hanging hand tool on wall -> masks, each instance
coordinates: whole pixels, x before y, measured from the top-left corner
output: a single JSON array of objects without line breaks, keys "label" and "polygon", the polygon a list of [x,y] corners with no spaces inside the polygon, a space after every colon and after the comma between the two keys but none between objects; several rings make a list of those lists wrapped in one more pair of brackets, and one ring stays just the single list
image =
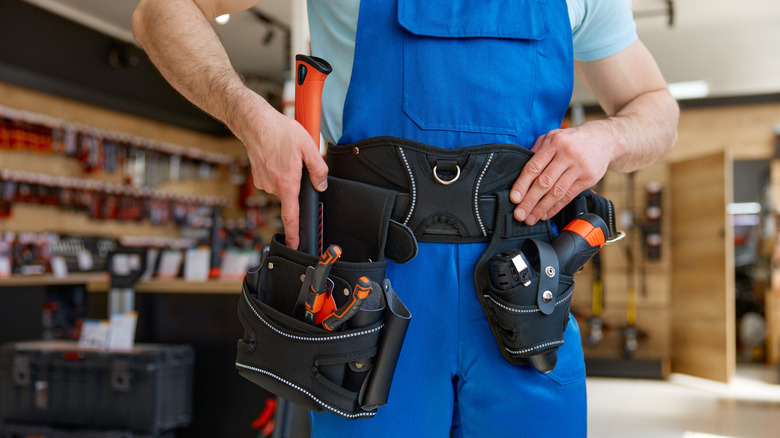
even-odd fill
[{"label": "hanging hand tool on wall", "polygon": [[[626,325],[620,329],[623,341],[619,352],[624,359],[631,359],[636,352],[639,346],[639,341],[643,334],[636,326],[637,312],[637,293],[635,285],[636,277],[635,279],[636,262],[632,246],[637,243],[635,239],[631,239],[625,244],[626,266],[626,280],[627,284],[626,297]],[[625,177],[627,178],[626,189],[626,203],[625,208],[621,215],[624,222],[623,227],[628,230],[635,230],[639,227],[635,222],[634,200],[635,194],[635,173],[630,173]]]},{"label": "hanging hand tool on wall", "polygon": [[594,272],[594,277],[592,283],[592,316],[588,319],[589,333],[586,339],[586,346],[595,347],[603,339],[605,326],[601,316],[603,312],[604,304],[604,290],[602,276],[602,271],[601,256],[597,253],[592,260],[592,264]]},{"label": "hanging hand tool on wall", "polygon": [[661,257],[661,250],[662,238],[661,229],[662,207],[662,195],[660,183],[654,181],[646,185],[645,223],[643,227],[645,255],[645,260],[659,260]]}]

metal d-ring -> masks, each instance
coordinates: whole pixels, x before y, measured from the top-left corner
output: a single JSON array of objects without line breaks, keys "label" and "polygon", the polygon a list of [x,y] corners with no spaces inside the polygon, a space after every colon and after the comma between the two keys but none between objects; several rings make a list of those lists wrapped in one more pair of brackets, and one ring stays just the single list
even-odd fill
[{"label": "metal d-ring", "polygon": [[456,165],[456,173],[455,177],[450,180],[445,181],[440,178],[437,173],[437,165],[435,165],[433,169],[433,174],[435,179],[440,183],[444,185],[449,185],[457,181],[461,173],[459,165]]},{"label": "metal d-ring", "polygon": [[626,236],[626,232],[618,230],[616,236],[610,239],[606,240],[605,244],[611,244],[621,240]]}]

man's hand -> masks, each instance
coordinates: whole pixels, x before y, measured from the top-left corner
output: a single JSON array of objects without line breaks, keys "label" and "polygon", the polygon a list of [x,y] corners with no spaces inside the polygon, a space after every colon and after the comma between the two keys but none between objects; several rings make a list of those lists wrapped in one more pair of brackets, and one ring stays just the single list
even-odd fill
[{"label": "man's hand", "polygon": [[538,138],[531,150],[535,153],[523,169],[510,194],[510,200],[518,205],[515,209],[514,216],[516,220],[532,225],[539,220],[547,220],[558,212],[583,190],[592,186],[602,178],[621,143],[601,121],[583,125],[574,128],[554,130]]},{"label": "man's hand", "polygon": [[583,190],[592,186],[603,177],[607,169],[628,172],[650,165],[670,149],[676,141],[679,106],[668,91],[666,84],[654,60],[641,41],[637,40],[623,51],[603,59],[587,62],[575,62],[575,70],[608,115],[605,119],[590,121],[573,128],[553,130],[539,137],[531,149],[535,154],[523,169],[510,194],[510,200],[518,204],[513,214],[516,219],[529,225],[551,218]]},{"label": "man's hand", "polygon": [[327,167],[319,152],[319,148],[300,124],[278,112],[257,94],[248,89],[233,68],[219,39],[209,23],[215,16],[247,9],[260,0],[141,0],[132,18],[134,36],[166,79],[189,100],[216,118],[224,122],[246,147],[252,170],[254,184],[260,189],[280,197],[282,205],[282,219],[288,245],[296,249],[299,243],[298,200],[303,164],[309,171],[312,183],[317,190],[324,190],[327,180]]},{"label": "man's hand", "polygon": [[258,189],[279,196],[281,203],[281,216],[286,238],[286,245],[297,250],[300,241],[299,234],[299,208],[298,197],[300,190],[303,164],[308,169],[311,183],[317,191],[324,191],[327,187],[327,176],[328,168],[319,152],[319,148],[305,129],[296,121],[280,113],[271,107],[259,96],[250,94],[247,101],[242,104],[239,119],[229,126],[246,147],[252,170],[253,182]]}]

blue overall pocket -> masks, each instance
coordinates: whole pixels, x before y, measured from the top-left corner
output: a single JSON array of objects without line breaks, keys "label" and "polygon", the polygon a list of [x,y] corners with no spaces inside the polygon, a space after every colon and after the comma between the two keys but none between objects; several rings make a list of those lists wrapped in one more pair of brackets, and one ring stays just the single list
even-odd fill
[{"label": "blue overall pocket", "polygon": [[515,136],[527,129],[537,95],[538,58],[545,55],[539,49],[539,43],[550,33],[545,6],[542,2],[505,0],[486,2],[453,2],[446,0],[413,1],[399,0],[398,23],[408,32],[404,39],[403,92],[403,111],[422,129],[510,135]]}]

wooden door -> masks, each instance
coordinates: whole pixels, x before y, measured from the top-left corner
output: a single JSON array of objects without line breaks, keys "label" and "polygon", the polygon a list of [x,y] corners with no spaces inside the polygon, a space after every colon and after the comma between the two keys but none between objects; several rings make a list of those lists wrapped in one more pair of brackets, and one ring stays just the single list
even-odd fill
[{"label": "wooden door", "polygon": [[726,212],[726,206],[733,198],[733,170],[730,150],[675,163],[670,168],[672,208],[672,307],[673,311],[672,344],[672,371],[727,383],[733,375],[736,367],[735,322],[734,246],[733,231]]}]

